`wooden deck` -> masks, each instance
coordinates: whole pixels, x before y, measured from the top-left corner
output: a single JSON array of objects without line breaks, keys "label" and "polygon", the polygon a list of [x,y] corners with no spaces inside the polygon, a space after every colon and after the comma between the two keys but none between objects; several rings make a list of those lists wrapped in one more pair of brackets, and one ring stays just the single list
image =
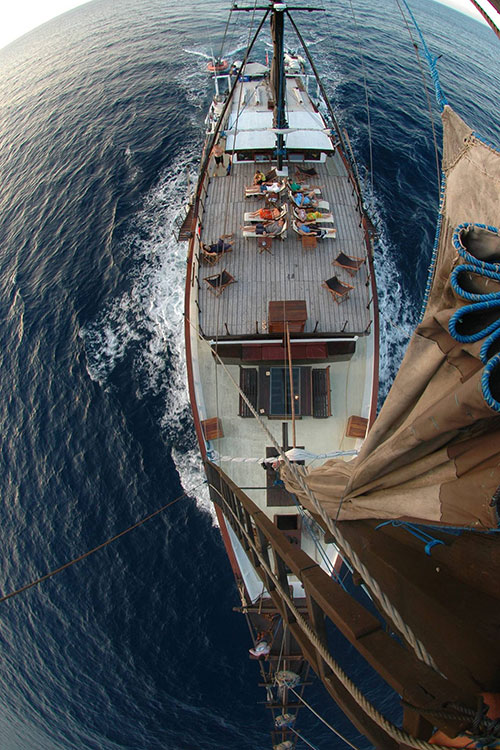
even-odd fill
[{"label": "wooden deck", "polygon": [[[322,239],[315,250],[303,250],[300,236],[293,230],[289,219],[286,240],[273,240],[271,252],[259,252],[256,239],[243,239],[241,229],[244,213],[263,206],[264,202],[258,198],[244,198],[244,186],[252,183],[255,167],[253,163],[235,165],[231,176],[216,176],[211,178],[203,216],[202,243],[211,244],[223,234],[234,233],[234,249],[213,266],[201,264],[199,276],[200,324],[205,337],[234,337],[267,333],[268,302],[274,300],[306,300],[308,316],[305,332],[363,334],[370,324],[369,302],[368,265],[364,265],[354,278],[331,262],[342,251],[349,256],[366,257],[366,250],[355,198],[341,158],[336,154],[317,167],[318,175],[313,182],[323,186],[321,198],[329,202],[337,232],[337,239]],[[346,301],[338,305],[320,284],[333,275],[355,287]],[[211,293],[203,279],[225,269],[237,280],[217,298]]]}]

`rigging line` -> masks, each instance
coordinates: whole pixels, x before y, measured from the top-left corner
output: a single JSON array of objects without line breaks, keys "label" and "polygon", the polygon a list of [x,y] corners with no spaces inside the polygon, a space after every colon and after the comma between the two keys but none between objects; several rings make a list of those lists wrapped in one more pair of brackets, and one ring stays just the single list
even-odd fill
[{"label": "rigging line", "polygon": [[[273,571],[270,564],[261,553],[253,536],[248,532],[238,514],[229,504],[220,490],[209,482],[209,488],[220,497],[228,515],[233,518],[235,526],[239,528],[249,546],[253,551],[259,560],[262,568],[272,581],[278,593],[287,605],[299,626],[321,657],[331,669],[335,676],[342,684],[363,711],[368,716],[391,737],[400,743],[419,750],[449,750],[441,745],[434,745],[414,737],[404,730],[397,727],[380,712],[367,698],[334,658],[322,640],[316,633],[297,607],[292,595]],[[287,689],[291,689],[288,685]]]},{"label": "rigging line", "polygon": [[352,743],[337,730],[328,723],[324,718],[320,716],[310,704],[306,702],[304,698],[300,695],[291,687],[289,689],[293,692],[312,713],[336,735],[341,739],[354,750],[360,750],[357,746]]},{"label": "rigging line", "polygon": [[75,558],[33,581],[24,585],[16,590],[0,597],[0,604],[52,577],[64,570],[86,558],[137,528],[158,515],[179,501],[189,496],[201,486],[207,482],[204,480],[197,485],[176,498],[112,537],[100,544]]},{"label": "rigging line", "polygon": [[409,25],[399,0],[395,0],[397,4],[411,40],[415,53],[422,80],[423,89],[425,94],[432,132],[436,165],[436,169],[438,185],[438,190],[440,190],[441,182],[441,169],[439,159],[439,153],[436,130],[433,115],[429,92],[422,63],[417,44],[414,39]]},{"label": "rigging line", "polygon": [[371,118],[370,105],[369,101],[367,79],[365,62],[361,43],[361,39],[352,0],[349,0],[350,7],[355,29],[361,61],[363,77],[363,81],[367,118],[367,126],[369,142],[369,153],[370,175],[370,183],[372,199],[373,201],[373,146],[372,141]]},{"label": "rigging line", "polygon": [[[243,90],[242,80],[240,82],[240,76],[243,72],[251,49],[269,13],[269,9],[262,19],[254,36],[251,46],[250,46],[250,39],[255,20],[255,16],[257,4],[257,0],[254,0],[254,4],[248,31],[247,46],[247,51],[244,58],[244,61],[237,73],[234,87],[239,81],[240,87],[236,112],[236,118],[234,124],[234,130],[233,141],[230,160],[232,164],[236,148],[236,141],[238,130],[239,119],[242,113],[251,101],[243,102],[243,108],[241,105]],[[228,218],[230,199],[230,194],[227,190],[227,196],[224,226],[226,227]],[[233,92],[231,90],[229,97]]]},{"label": "rigging line", "polygon": [[227,20],[223,37],[221,45],[219,59],[222,60],[223,52],[226,38],[233,11],[233,7],[231,7]]},{"label": "rigging line", "polygon": [[288,729],[293,732],[307,745],[314,750],[318,750],[317,746],[316,746],[311,743],[296,730],[291,726],[289,726]]},{"label": "rigging line", "polygon": [[282,619],[283,629],[283,633],[280,652],[278,663],[276,670],[276,673],[280,671],[281,662],[284,646],[285,638],[286,634],[287,624]]},{"label": "rigging line", "polygon": [[[305,481],[305,477],[288,458],[282,448],[269,430],[248,398],[236,382],[219,355],[197,331],[200,340],[208,346],[214,357],[216,357],[234,387],[244,401],[262,429],[269,439],[288,469],[320,516],[335,539],[338,546],[361,576],[373,595],[378,600],[380,607],[389,618],[414,651],[418,659],[439,672],[436,663],[423,644],[415,635],[412,630],[405,622],[397,610],[348,541],[344,537],[336,522],[327,513]],[[192,321],[188,319],[190,325],[194,327]]]},{"label": "rigging line", "polygon": [[436,65],[438,58],[437,56],[433,57],[430,53],[421,30],[406,0],[402,0],[420,37],[426,58],[428,63],[435,88],[435,93],[437,101],[442,111],[448,103],[440,84],[439,76]]},{"label": "rigging line", "polygon": [[[257,0],[254,0],[254,6],[249,27],[247,41],[247,50],[243,63],[238,72],[236,80],[238,80],[244,68],[251,49],[267,15],[265,15],[260,24],[252,42],[251,39],[255,16],[256,6]],[[236,138],[238,121],[240,115],[241,99],[243,88],[240,81],[240,87],[235,126],[235,130],[231,160],[234,156]],[[216,347],[218,347],[219,335],[219,329],[222,300],[222,295],[218,296],[217,303],[216,328]],[[226,188],[226,205],[224,215],[224,224],[223,241],[226,233],[229,213],[230,197],[230,191]],[[216,414],[217,419],[219,419],[219,399],[218,372],[217,363],[214,361],[215,371]],[[234,88],[229,93],[227,98],[231,99]],[[222,122],[222,112],[220,118]]]}]

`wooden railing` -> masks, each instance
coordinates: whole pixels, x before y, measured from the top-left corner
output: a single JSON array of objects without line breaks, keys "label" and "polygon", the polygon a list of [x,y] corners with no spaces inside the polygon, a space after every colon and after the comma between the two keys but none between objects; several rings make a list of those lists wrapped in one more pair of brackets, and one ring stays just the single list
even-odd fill
[{"label": "wooden railing", "polygon": [[[313,640],[299,624],[278,588],[290,591],[288,576],[290,572],[300,580],[304,588],[308,621],[321,643],[328,648],[327,625],[328,620],[338,629],[395,692],[407,702],[426,710],[441,710],[448,702],[470,703],[470,697],[439,674],[422,663],[386,630],[383,623],[350,595],[301,549],[289,542],[285,535],[219,467],[207,460],[206,469],[212,501],[220,507],[264,585],[270,597],[311,666],[335,701],[356,727],[380,750],[396,750],[402,747],[366,714],[325,661]],[[417,711],[404,709],[403,727],[419,739],[428,739],[432,730],[431,724]],[[452,737],[463,728],[451,720],[434,719],[434,723]]]}]

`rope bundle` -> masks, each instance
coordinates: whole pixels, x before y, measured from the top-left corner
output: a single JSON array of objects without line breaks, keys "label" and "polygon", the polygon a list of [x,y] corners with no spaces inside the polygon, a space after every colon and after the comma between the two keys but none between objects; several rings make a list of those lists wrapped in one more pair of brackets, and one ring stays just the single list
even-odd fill
[{"label": "rope bundle", "polygon": [[[500,401],[492,395],[492,382],[500,378],[500,290],[500,231],[495,227],[482,224],[467,223],[458,225],[453,236],[453,243],[458,254],[467,262],[456,267],[451,274],[450,281],[453,291],[461,298],[472,303],[457,310],[449,320],[449,334],[457,341],[463,343],[472,343],[484,340],[480,352],[480,359],[486,365],[481,380],[483,395],[486,402],[493,410],[500,412]],[[466,280],[472,281],[474,276],[478,279],[485,291],[478,290],[478,284],[471,284],[473,290],[467,289]],[[493,282],[494,291],[487,291],[488,282]]]}]

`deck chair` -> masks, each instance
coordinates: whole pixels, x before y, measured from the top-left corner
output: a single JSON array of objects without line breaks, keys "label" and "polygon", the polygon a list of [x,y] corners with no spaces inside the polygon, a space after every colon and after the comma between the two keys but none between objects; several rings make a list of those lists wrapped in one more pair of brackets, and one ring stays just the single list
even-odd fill
[{"label": "deck chair", "polygon": [[296,221],[293,221],[292,224],[294,231],[301,236],[314,236],[318,239],[336,239],[336,231],[337,231],[335,227],[321,227],[322,236],[316,235],[311,233],[311,235],[304,235],[299,232]]},{"label": "deck chair", "polygon": [[220,296],[226,287],[230,284],[234,282],[235,284],[236,279],[224,269],[221,273],[210,276],[203,279],[207,282],[209,291],[211,291],[216,297]]},{"label": "deck chair", "polygon": [[337,258],[332,261],[332,265],[337,265],[342,268],[346,270],[351,276],[355,276],[359,269],[365,262],[366,258],[361,258],[349,256],[340,251]]},{"label": "deck chair", "polygon": [[[333,214],[329,213],[325,213],[324,215],[319,218],[317,218],[313,221],[316,223],[334,223]],[[297,220],[300,220],[298,213],[299,210],[295,205],[294,210],[294,215]]]},{"label": "deck chair", "polygon": [[332,296],[337,303],[338,304],[348,299],[350,291],[354,289],[355,287],[342,282],[335,276],[323,282],[322,285]]},{"label": "deck chair", "polygon": [[329,212],[330,208],[328,201],[322,200],[317,201],[315,206],[307,206],[299,205],[296,201],[296,195],[289,191],[289,195],[290,199],[295,207],[300,208],[306,208],[306,210],[309,208],[316,210],[317,209],[324,212]]},{"label": "deck chair", "polygon": [[285,221],[283,226],[280,232],[276,234],[258,234],[254,231],[250,232],[251,231],[243,231],[241,235],[245,238],[260,238],[264,237],[285,239],[286,235],[287,225],[287,221]]},{"label": "deck chair", "polygon": [[[245,212],[244,217],[244,223],[261,223],[264,221],[260,218],[251,216],[251,212]],[[279,216],[273,220],[278,220],[285,217],[287,213],[288,209],[288,205],[284,204],[283,206],[276,206],[280,211]]]},{"label": "deck chair", "polygon": [[276,197],[282,194],[286,187],[286,182],[281,182],[279,193],[269,193],[269,194],[265,191],[256,191],[256,186],[245,186],[245,198],[253,197],[258,198],[264,198],[268,195],[276,196]]},{"label": "deck chair", "polygon": [[302,178],[304,177],[309,178],[317,175],[318,173],[314,167],[309,167],[309,168],[297,166],[295,170],[295,174],[296,178]]},{"label": "deck chair", "polygon": [[200,247],[201,252],[200,259],[208,265],[212,266],[216,264],[220,259],[224,253],[220,253],[208,251],[202,246]]}]

